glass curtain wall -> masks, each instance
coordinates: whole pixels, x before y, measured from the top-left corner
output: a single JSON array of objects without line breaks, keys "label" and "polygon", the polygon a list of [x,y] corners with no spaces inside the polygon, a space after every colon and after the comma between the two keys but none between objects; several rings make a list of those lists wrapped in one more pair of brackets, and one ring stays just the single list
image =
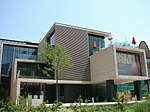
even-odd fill
[{"label": "glass curtain wall", "polygon": [[[104,38],[105,37],[101,36],[89,35],[89,55],[91,55],[95,52],[98,51],[100,51],[100,49],[105,47],[105,43]],[[96,48],[93,48],[94,41],[96,44]]]},{"label": "glass curtain wall", "polygon": [[14,47],[14,52],[15,58],[25,59],[29,59],[36,60],[37,58],[37,49],[35,48],[29,48],[25,47],[27,48],[23,47]]},{"label": "glass curtain wall", "polygon": [[40,64],[32,63],[28,63],[18,62],[17,65],[17,71],[19,72],[18,76],[19,75],[18,77],[23,77],[38,78],[52,78],[53,80],[54,76],[50,74],[48,74],[52,76],[49,76],[45,74],[43,74],[42,69],[44,68],[45,64]]},{"label": "glass curtain wall", "polygon": [[36,60],[37,58],[37,48],[31,48],[25,47],[27,48],[23,47],[15,46],[4,45],[3,47],[2,62],[2,68],[1,72],[2,76],[7,76],[7,77],[9,76],[11,72],[12,64],[14,58],[25,59],[29,59]]},{"label": "glass curtain wall", "polygon": [[10,85],[11,73],[12,65],[14,58],[26,59],[30,59],[35,60],[37,59],[37,48],[31,48],[27,47],[15,46],[7,45],[3,45],[2,61],[1,64],[2,64],[1,69],[1,74],[0,89],[0,99],[1,97],[6,98],[10,96]]},{"label": "glass curtain wall", "polygon": [[14,47],[12,46],[3,46],[3,51],[2,58],[2,62],[1,75],[4,76],[9,76],[11,72],[11,67],[13,60],[13,51]]}]

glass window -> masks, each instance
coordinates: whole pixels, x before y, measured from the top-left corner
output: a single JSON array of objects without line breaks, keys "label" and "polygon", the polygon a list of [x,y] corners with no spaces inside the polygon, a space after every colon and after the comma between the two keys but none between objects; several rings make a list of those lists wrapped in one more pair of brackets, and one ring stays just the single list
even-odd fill
[{"label": "glass window", "polygon": [[38,95],[38,98],[41,97],[39,95],[41,95],[43,90],[44,86],[43,84],[35,83],[31,83],[21,82],[20,85],[20,95],[28,95],[28,94],[32,95],[33,98],[33,95]]},{"label": "glass window", "polygon": [[1,78],[0,91],[0,99],[4,99],[3,98],[5,99],[9,97],[10,95],[10,89],[9,84],[10,86],[10,82],[9,78],[5,77],[3,77]]},{"label": "glass window", "polygon": [[64,91],[64,85],[60,85],[60,89],[61,93],[60,91],[60,96],[64,96],[65,92]]},{"label": "glass window", "polygon": [[54,34],[50,36],[48,42],[49,40],[50,45],[53,46],[55,45],[55,40],[56,42],[55,38],[56,40],[55,35],[55,33],[52,33]]},{"label": "glass window", "polygon": [[12,46],[5,46],[5,44],[3,48],[2,61],[2,71],[1,72],[2,76],[9,76],[11,73],[11,69],[13,58],[13,51],[14,47]]},{"label": "glass window", "polygon": [[3,46],[2,61],[2,72],[1,70],[2,76],[9,76],[11,73],[12,63],[14,58],[26,59],[30,59],[35,60],[37,59],[37,48],[33,48],[27,47],[15,46],[5,45]]},{"label": "glass window", "polygon": [[[105,47],[105,43],[104,38],[105,37],[101,36],[89,35],[89,55],[91,55],[95,52],[100,50],[100,49]],[[96,48],[93,48],[94,41],[96,44]]]},{"label": "glass window", "polygon": [[122,75],[137,76],[142,76],[141,67],[140,59],[140,55],[138,54],[129,53],[125,52],[121,52],[117,51],[117,57],[118,71],[118,75]]},{"label": "glass window", "polygon": [[27,48],[23,47],[16,47],[15,50],[15,57],[18,58],[25,59],[29,59],[36,60],[37,58],[37,48],[31,48],[25,47]]},{"label": "glass window", "polygon": [[24,63],[18,62],[17,67],[17,71],[20,71],[19,77],[23,77],[38,78],[49,78],[47,75],[43,74],[42,69],[45,65],[43,64],[29,63]]}]

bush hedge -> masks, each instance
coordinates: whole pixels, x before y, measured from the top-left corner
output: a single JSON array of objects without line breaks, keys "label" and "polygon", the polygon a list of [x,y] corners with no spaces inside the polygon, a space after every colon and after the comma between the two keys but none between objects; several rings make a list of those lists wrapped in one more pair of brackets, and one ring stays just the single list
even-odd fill
[{"label": "bush hedge", "polygon": [[[106,105],[100,106],[102,105],[95,106],[97,105],[89,106],[87,101],[86,100],[86,105],[82,105],[80,104],[84,102],[83,101],[80,97],[79,100],[79,101],[69,107],[65,107],[64,108],[63,103],[59,102],[55,102],[52,106],[46,106],[46,103],[48,102],[45,102],[40,105],[36,107],[34,107],[28,104],[27,106],[26,100],[19,101],[19,104],[16,104],[8,99],[4,99],[0,100],[0,112],[150,112],[150,100],[147,100],[140,103],[128,104],[124,102],[118,102],[117,104],[113,105]],[[116,101],[119,100],[118,98]]]}]

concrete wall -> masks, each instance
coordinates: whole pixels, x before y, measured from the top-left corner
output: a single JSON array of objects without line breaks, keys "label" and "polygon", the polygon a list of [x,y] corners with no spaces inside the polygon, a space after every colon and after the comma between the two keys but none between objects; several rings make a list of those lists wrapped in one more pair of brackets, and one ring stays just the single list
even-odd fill
[{"label": "concrete wall", "polygon": [[38,47],[38,53],[40,53],[44,52],[44,48],[43,47],[45,42],[47,42],[47,40],[48,39],[44,38],[43,39],[40,43]]},{"label": "concrete wall", "polygon": [[[126,83],[138,80],[144,80],[148,79],[148,75],[146,59],[145,52],[144,50],[136,48],[132,48],[121,46],[115,46],[113,45],[109,47],[104,49],[97,53],[96,53],[90,57],[91,76],[91,83],[105,83],[107,79],[108,80],[112,80],[112,78],[115,82],[115,84],[124,83]],[[138,76],[120,75],[118,74],[117,57],[116,53],[117,51],[122,52],[128,53],[132,53],[139,54],[140,56],[140,62],[141,66],[142,76]]]},{"label": "concrete wall", "polygon": [[3,47],[3,43],[0,43],[0,80],[1,78],[1,71],[2,61],[2,57]]},{"label": "concrete wall", "polygon": [[90,61],[91,75],[91,82],[94,83],[98,83],[102,82],[105,83],[105,81],[109,79],[113,79],[115,78],[117,73],[116,72],[116,65],[114,52],[115,50],[114,46],[110,46],[110,47],[104,49],[97,53],[96,53],[90,57]]},{"label": "concrete wall", "polygon": [[[20,90],[21,89],[16,87],[18,87],[17,84],[17,80],[16,76],[17,72],[17,61],[14,61],[12,65],[14,66],[12,66],[11,79],[10,92],[10,99],[15,102],[17,103],[17,91],[21,91]],[[18,90],[16,89],[20,89]]]}]

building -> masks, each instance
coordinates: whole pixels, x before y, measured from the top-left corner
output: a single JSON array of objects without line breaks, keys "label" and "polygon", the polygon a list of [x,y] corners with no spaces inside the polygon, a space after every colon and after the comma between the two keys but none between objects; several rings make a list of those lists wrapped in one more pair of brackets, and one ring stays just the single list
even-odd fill
[{"label": "building", "polygon": [[42,47],[45,42],[55,45],[55,43],[63,44],[72,58],[71,62],[73,67],[64,70],[63,74],[59,78],[59,100],[63,102],[72,102],[77,101],[80,94],[83,99],[90,99],[95,96],[95,101],[112,101],[115,96],[116,90],[116,85],[130,82],[134,82],[134,91],[139,101],[141,98],[141,93],[140,80],[148,80],[148,71],[145,50],[137,48],[130,48],[132,47],[110,45],[109,47],[105,47],[105,39],[111,36],[111,33],[94,30],[85,28],[68,25],[65,24],[55,23],[50,29],[43,39],[40,43],[35,43],[19,41],[0,39],[1,43],[0,58],[0,73],[1,78],[0,89],[2,95],[6,97],[10,97],[13,101],[17,102],[19,95],[27,95],[34,102],[42,102],[47,100],[52,104],[56,98],[56,82],[55,77],[48,77],[42,73],[42,71],[38,68],[39,66],[44,67],[45,64],[46,63],[38,59],[37,54],[44,51]]}]

